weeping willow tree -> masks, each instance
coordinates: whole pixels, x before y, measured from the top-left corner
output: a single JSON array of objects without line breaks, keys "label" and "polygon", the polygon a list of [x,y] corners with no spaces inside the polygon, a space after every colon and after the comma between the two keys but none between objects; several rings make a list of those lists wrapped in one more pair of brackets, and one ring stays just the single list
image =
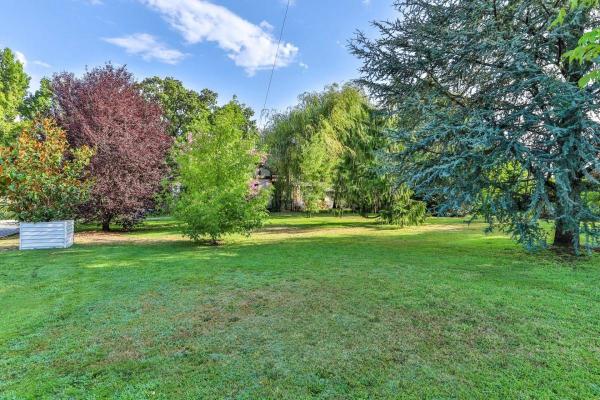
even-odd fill
[{"label": "weeping willow tree", "polygon": [[341,153],[341,147],[334,130],[326,117],[331,109],[331,101],[321,93],[306,93],[301,95],[299,104],[286,112],[274,115],[266,132],[264,138],[270,154],[268,161],[270,168],[279,176],[275,184],[275,197],[274,202],[277,208],[292,210],[295,206],[294,200],[301,198],[304,204],[304,208],[310,213],[318,210],[325,197],[327,189],[331,187],[334,168],[338,161]]},{"label": "weeping willow tree", "polygon": [[392,139],[403,145],[390,168],[409,178],[411,186],[424,197],[442,199],[441,210],[468,206],[472,212],[484,216],[491,228],[501,227],[530,249],[545,246],[550,235],[542,222],[547,219],[553,226],[553,245],[578,252],[582,235],[587,245],[594,246],[600,238],[599,213],[589,204],[590,193],[598,192],[600,164],[599,85],[595,82],[581,90],[577,83],[595,67],[590,63],[570,63],[564,56],[566,51],[576,47],[582,34],[599,26],[599,14],[586,7],[579,7],[566,15],[562,24],[555,26],[554,21],[565,1],[545,0],[399,0],[394,3],[400,15],[396,20],[376,23],[380,36],[373,40],[359,33],[352,45],[352,50],[363,62],[360,81],[382,105],[402,118],[412,116],[414,124],[396,127]]},{"label": "weeping willow tree", "polygon": [[389,142],[383,133],[390,120],[373,108],[365,94],[352,85],[333,85],[318,93],[308,93],[301,96],[299,104],[286,112],[274,116],[264,137],[269,149],[269,165],[279,177],[275,183],[275,207],[281,209],[292,209],[294,196],[298,195],[304,204],[302,208],[310,214],[322,208],[326,195],[333,201],[333,208],[340,210],[347,208],[360,212],[364,216],[374,213],[385,223],[401,225],[420,223],[425,215],[425,204],[412,199],[413,192],[403,185],[398,185],[389,175],[384,173],[381,163],[381,155],[388,150]]}]

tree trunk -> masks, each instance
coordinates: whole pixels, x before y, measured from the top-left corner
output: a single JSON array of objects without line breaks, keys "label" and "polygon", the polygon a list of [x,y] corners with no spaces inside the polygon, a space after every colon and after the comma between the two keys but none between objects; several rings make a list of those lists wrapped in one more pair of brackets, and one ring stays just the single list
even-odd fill
[{"label": "tree trunk", "polygon": [[110,219],[106,220],[103,220],[102,223],[102,231],[105,232],[109,232],[110,230]]},{"label": "tree trunk", "polygon": [[569,250],[574,253],[576,252],[579,244],[579,232],[574,230],[570,228],[565,227],[563,223],[559,221],[555,221],[555,233],[554,237],[553,246],[560,249]]}]

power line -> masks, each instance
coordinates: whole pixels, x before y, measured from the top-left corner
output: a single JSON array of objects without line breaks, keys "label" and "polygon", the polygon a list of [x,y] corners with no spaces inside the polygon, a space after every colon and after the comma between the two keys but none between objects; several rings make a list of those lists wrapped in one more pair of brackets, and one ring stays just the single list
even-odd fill
[{"label": "power line", "polygon": [[277,46],[276,51],[268,84],[264,102],[260,117],[259,124],[261,123],[265,112],[268,99],[270,92],[271,87],[274,73],[276,66],[279,50],[283,35],[284,29],[287,19],[289,9],[291,0],[287,0],[287,4],[286,7],[283,21],[280,32]]}]

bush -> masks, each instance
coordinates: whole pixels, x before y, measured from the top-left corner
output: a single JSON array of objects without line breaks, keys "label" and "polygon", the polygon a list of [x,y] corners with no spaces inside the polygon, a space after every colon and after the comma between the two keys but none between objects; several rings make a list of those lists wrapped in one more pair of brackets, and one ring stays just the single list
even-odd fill
[{"label": "bush", "polygon": [[73,150],[69,149],[65,133],[48,118],[26,124],[13,147],[0,147],[0,183],[6,202],[6,209],[20,221],[34,222],[71,219],[76,215],[77,207],[85,201],[89,192],[90,182],[85,179],[85,170],[90,161],[93,151],[86,146]]},{"label": "bush", "polygon": [[426,214],[426,205],[424,202],[412,199],[414,193],[406,185],[402,185],[392,194],[390,203],[386,209],[380,211],[379,215],[383,223],[403,227],[407,225],[418,225],[424,222]]}]

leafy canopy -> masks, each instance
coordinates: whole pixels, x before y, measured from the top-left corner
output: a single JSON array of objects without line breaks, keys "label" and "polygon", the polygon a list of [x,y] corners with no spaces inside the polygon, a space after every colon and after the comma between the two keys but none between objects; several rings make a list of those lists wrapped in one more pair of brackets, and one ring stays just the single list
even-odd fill
[{"label": "leafy canopy", "polygon": [[15,53],[8,48],[0,50],[0,145],[5,144],[9,144],[18,135],[19,127],[16,120],[19,115],[19,109],[23,104],[29,85],[30,79],[24,71],[23,66],[16,58]]},{"label": "leafy canopy", "polygon": [[161,105],[164,118],[168,121],[167,133],[174,138],[185,138],[185,135],[193,130],[206,129],[211,112],[216,108],[217,94],[207,89],[202,90],[199,94],[193,90],[185,88],[182,82],[170,77],[163,78],[157,77],[152,77],[143,80],[140,85],[143,95],[149,100],[157,103]]},{"label": "leafy canopy", "polygon": [[182,223],[182,232],[196,242],[207,236],[214,245],[223,235],[235,233],[249,234],[253,230],[261,226],[267,215],[266,208],[269,197],[269,190],[259,190],[253,180],[260,158],[256,148],[257,138],[256,131],[247,129],[250,124],[247,115],[247,109],[234,100],[219,109],[211,116],[210,127],[205,131],[195,131],[191,136],[191,140],[178,159],[181,184],[181,191],[174,207],[176,216]]},{"label": "leafy canopy", "polygon": [[293,197],[299,195],[303,203],[303,208],[309,215],[321,209],[326,195],[333,195],[335,208],[351,208],[365,215],[372,212],[380,213],[384,223],[396,223],[402,219],[390,217],[398,207],[409,207],[418,217],[411,221],[421,220],[425,213],[422,202],[417,208],[410,208],[411,202],[404,202],[408,189],[398,187],[382,169],[380,153],[386,153],[389,142],[383,133],[389,120],[372,106],[365,94],[353,85],[331,85],[322,92],[306,93],[300,96],[299,104],[286,112],[274,115],[265,134],[265,141],[269,150],[268,165],[277,174],[275,198],[276,207],[293,208]]},{"label": "leafy canopy", "polygon": [[30,120],[48,117],[51,115],[52,101],[53,95],[51,85],[51,81],[47,78],[42,78],[40,82],[40,88],[34,93],[27,96],[24,100],[20,108],[20,113],[24,119]]},{"label": "leafy canopy", "polygon": [[77,209],[86,199],[91,182],[86,180],[87,175],[86,170],[93,152],[89,147],[83,146],[77,149],[70,149],[64,131],[57,127],[51,119],[44,119],[27,124],[20,134],[14,147],[0,147],[0,181],[5,183],[4,187],[9,209],[19,221],[34,222],[70,219],[75,217]]},{"label": "leafy canopy", "polygon": [[143,97],[133,77],[125,68],[109,64],[86,72],[80,79],[69,73],[56,74],[52,82],[54,116],[67,133],[67,137],[72,147],[88,146],[96,150],[89,168],[94,181],[89,200],[82,209],[82,217],[101,222],[105,230],[110,229],[110,223],[114,221],[129,229],[154,208],[156,195],[167,172],[166,157],[173,141],[166,133],[166,124],[163,118],[160,105]]},{"label": "leafy canopy", "polygon": [[[596,27],[584,33],[579,40],[577,46],[564,54],[563,57],[567,59],[571,62],[588,63],[592,63],[597,64],[600,56],[600,27]],[[600,4],[600,0],[569,0],[569,5],[560,9],[559,14],[553,24],[555,26],[564,24],[566,19],[579,19],[586,14],[581,12],[583,8],[597,8]],[[600,78],[600,70],[596,68],[586,73],[579,81],[580,87],[585,87],[589,82],[598,81]]]}]

